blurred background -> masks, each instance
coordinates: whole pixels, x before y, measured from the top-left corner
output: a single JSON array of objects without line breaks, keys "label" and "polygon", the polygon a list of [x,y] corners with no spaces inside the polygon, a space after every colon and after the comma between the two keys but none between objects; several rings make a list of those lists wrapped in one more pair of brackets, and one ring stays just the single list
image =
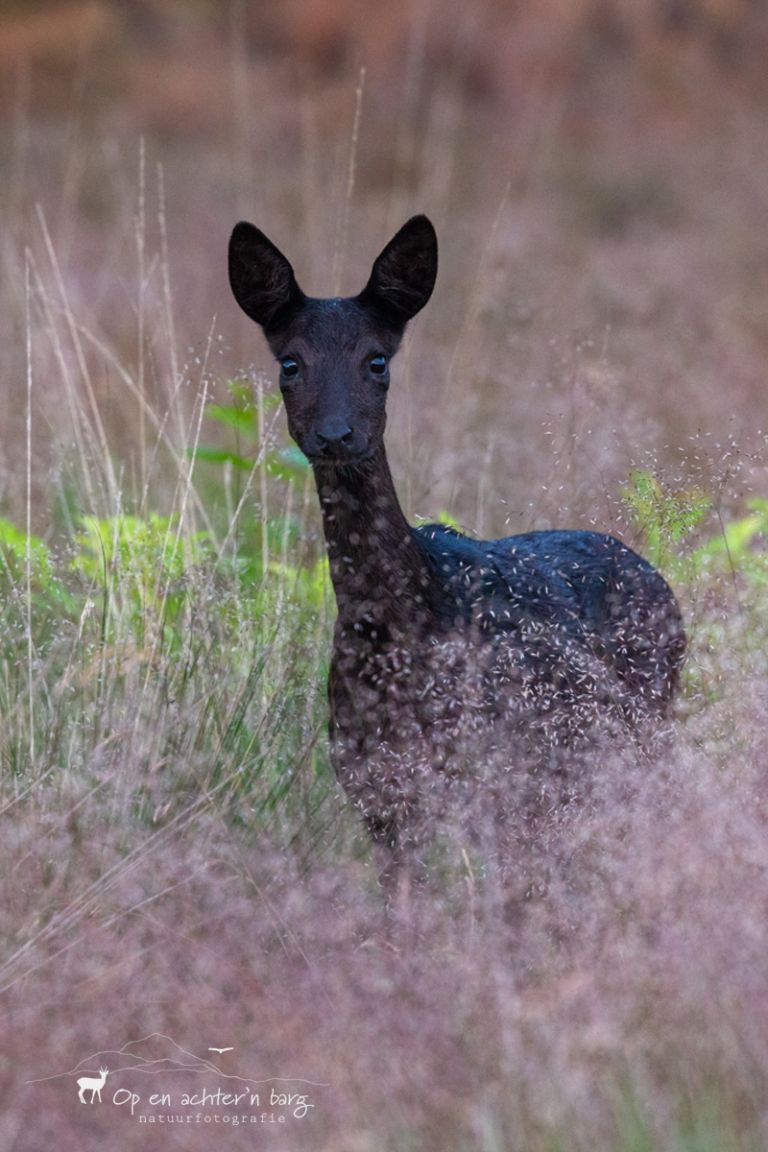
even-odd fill
[{"label": "blurred background", "polygon": [[[149,482],[142,395],[161,421],[170,401],[191,411],[207,373],[206,394],[216,396],[225,380],[250,367],[273,371],[260,335],[234,305],[225,279],[226,241],[236,218],[253,219],[288,253],[307,292],[357,292],[376,253],[409,213],[425,210],[434,219],[441,239],[441,272],[435,297],[415,326],[392,393],[389,440],[411,513],[431,515],[443,507],[483,533],[587,518],[604,526],[617,518],[616,487],[634,464],[662,466],[681,484],[694,473],[728,493],[738,472],[755,484],[768,350],[768,72],[768,9],[758,0],[476,0],[447,6],[431,0],[284,0],[280,3],[184,0],[4,0],[0,16],[0,256],[4,273],[0,310],[0,503],[14,516],[21,498],[26,392],[25,315],[31,325],[35,514],[40,529],[77,441],[67,424],[61,374],[86,393],[121,468],[163,503],[163,452],[156,456]],[[29,294],[25,303],[25,252],[29,257]]]}]

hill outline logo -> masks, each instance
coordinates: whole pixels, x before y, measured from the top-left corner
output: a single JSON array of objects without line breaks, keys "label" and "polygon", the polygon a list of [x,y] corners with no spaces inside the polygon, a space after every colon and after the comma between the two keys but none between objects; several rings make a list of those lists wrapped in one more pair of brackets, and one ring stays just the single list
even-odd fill
[{"label": "hill outline logo", "polygon": [[[153,1032],[116,1050],[104,1050],[91,1054],[66,1071],[28,1080],[27,1084],[34,1085],[66,1078],[74,1079],[77,1098],[81,1104],[102,1103],[118,1107],[121,1112],[143,1123],[212,1124],[283,1124],[311,1117],[316,1105],[314,1097],[319,1089],[329,1088],[330,1084],[299,1077],[253,1077],[226,1070],[233,1062],[234,1046],[208,1047],[207,1052],[217,1053],[219,1060],[196,1055],[163,1033]],[[146,1091],[145,1080],[159,1078],[163,1081],[161,1090]],[[109,1077],[109,1090],[102,1096]],[[192,1086],[188,1082],[190,1077],[197,1081]],[[98,1067],[98,1077],[92,1070]]]}]

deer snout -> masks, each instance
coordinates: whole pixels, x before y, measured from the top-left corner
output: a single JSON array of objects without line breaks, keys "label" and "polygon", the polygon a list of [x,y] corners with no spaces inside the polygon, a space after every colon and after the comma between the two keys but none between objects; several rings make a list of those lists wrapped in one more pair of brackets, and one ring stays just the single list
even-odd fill
[{"label": "deer snout", "polygon": [[354,430],[344,421],[338,420],[331,422],[327,422],[316,430],[316,437],[322,454],[326,456],[344,455],[354,444]]}]

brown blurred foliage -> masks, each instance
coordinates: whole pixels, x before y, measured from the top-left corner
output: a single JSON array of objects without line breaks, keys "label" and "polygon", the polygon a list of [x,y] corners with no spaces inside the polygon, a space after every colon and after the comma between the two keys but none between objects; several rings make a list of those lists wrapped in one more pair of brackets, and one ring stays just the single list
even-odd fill
[{"label": "brown blurred foliage", "polygon": [[211,78],[225,69],[234,51],[246,62],[268,71],[272,83],[297,92],[308,86],[327,87],[361,66],[382,83],[400,84],[409,59],[434,77],[450,72],[469,96],[511,111],[531,92],[567,98],[565,115],[575,132],[586,132],[634,89],[642,96],[644,114],[683,112],[709,97],[718,101],[727,93],[764,99],[767,92],[768,8],[757,0],[496,0],[447,7],[427,0],[391,0],[385,5],[348,0],[284,0],[280,3],[198,0],[8,0],[0,17],[0,109],[10,110],[19,76],[34,67],[41,110],[53,112],[60,103],[60,82],[68,71],[84,69],[102,97],[119,96],[133,101],[148,126],[167,131],[179,128],[216,129],[226,114],[220,88]]}]

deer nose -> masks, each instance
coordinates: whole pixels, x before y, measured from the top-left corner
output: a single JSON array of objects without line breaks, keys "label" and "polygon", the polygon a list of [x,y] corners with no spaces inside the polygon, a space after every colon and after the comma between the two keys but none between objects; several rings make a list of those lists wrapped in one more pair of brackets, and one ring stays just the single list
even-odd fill
[{"label": "deer nose", "polygon": [[330,454],[341,449],[349,447],[352,443],[354,434],[352,428],[347,424],[340,422],[337,424],[327,425],[321,430],[317,430],[316,434],[323,454]]}]

